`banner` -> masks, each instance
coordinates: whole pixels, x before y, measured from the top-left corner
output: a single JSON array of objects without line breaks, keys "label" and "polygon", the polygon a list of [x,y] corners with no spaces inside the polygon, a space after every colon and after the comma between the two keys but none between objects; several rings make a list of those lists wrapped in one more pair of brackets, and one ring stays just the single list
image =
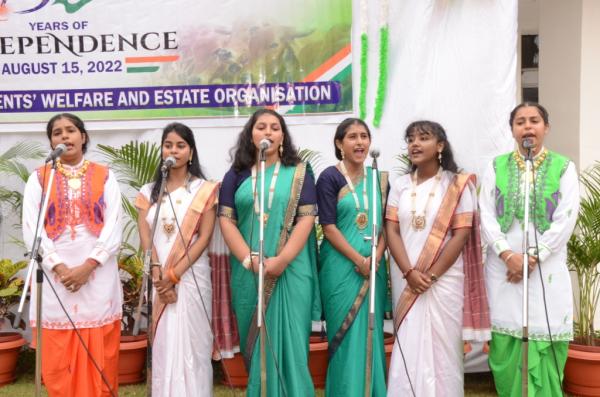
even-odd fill
[{"label": "banner", "polygon": [[48,120],[49,114],[60,112],[76,112],[87,120],[140,119],[186,117],[224,117],[250,114],[258,107],[270,106],[283,113],[311,114],[352,111],[352,61],[351,44],[352,0],[231,0],[226,2],[199,0],[0,0],[0,122],[35,122]]}]

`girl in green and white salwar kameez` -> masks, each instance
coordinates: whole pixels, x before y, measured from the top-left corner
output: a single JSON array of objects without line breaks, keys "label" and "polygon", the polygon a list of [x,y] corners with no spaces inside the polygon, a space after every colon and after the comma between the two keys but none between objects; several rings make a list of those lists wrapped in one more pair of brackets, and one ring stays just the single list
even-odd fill
[{"label": "girl in green and white salwar kameez", "polygon": [[[511,113],[510,124],[520,150],[496,157],[484,174],[480,194],[480,204],[482,223],[482,236],[488,247],[485,271],[492,323],[492,336],[489,362],[499,396],[521,396],[522,301],[523,287],[522,279],[524,175],[523,139],[529,139],[533,145],[535,185],[531,185],[529,239],[530,247],[534,247],[536,233],[540,253],[536,260],[534,249],[528,250],[533,255],[530,262],[528,321],[529,339],[528,396],[562,396],[560,385],[567,356],[568,341],[572,339],[573,308],[571,282],[567,265],[567,243],[576,223],[579,204],[578,178],[573,163],[565,157],[544,148],[543,141],[549,127],[547,110],[536,104],[521,104]],[[546,288],[544,304],[542,286]],[[539,276],[542,270],[543,286]]]}]

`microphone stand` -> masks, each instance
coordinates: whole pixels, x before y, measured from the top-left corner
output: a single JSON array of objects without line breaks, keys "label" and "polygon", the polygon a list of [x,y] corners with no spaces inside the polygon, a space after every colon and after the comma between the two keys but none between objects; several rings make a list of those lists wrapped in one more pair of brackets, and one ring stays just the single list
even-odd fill
[{"label": "microphone stand", "polygon": [[532,164],[531,147],[525,147],[527,153],[525,157],[525,176],[524,181],[525,185],[524,190],[525,197],[524,202],[524,217],[523,240],[522,244],[523,250],[523,262],[522,275],[523,279],[522,320],[522,369],[521,373],[522,377],[522,396],[528,396],[528,294],[529,290],[528,281],[529,271],[528,267],[529,257],[528,251],[529,243],[530,191],[530,179],[533,166]]},{"label": "microphone stand", "polygon": [[[377,211],[377,184],[378,180],[377,161],[377,155],[372,153],[373,158],[372,169],[372,218],[371,225],[372,227],[371,236],[365,238],[371,240],[370,276],[369,287],[369,305],[366,360],[365,371],[365,397],[371,397],[372,372],[373,354],[373,335],[375,323],[375,297],[376,281],[377,259],[378,232]],[[367,183],[366,179],[367,175],[365,173],[365,181],[362,183]]]},{"label": "microphone stand", "polygon": [[42,335],[42,302],[43,270],[41,266],[42,260],[39,251],[41,244],[41,235],[44,225],[50,194],[54,179],[56,170],[56,160],[53,158],[49,177],[46,189],[42,196],[43,202],[38,216],[33,243],[30,255],[30,260],[22,294],[14,324],[15,329],[19,325],[27,292],[29,288],[34,267],[36,267],[36,344],[35,371],[35,397],[41,396]]},{"label": "microphone stand", "polygon": [[257,327],[260,333],[260,368],[261,390],[261,397],[267,397],[266,360],[266,351],[265,347],[266,339],[266,331],[264,325],[263,313],[264,307],[264,227],[265,225],[264,218],[265,171],[266,155],[264,148],[259,151],[260,173],[261,178],[260,187],[259,216],[259,257],[258,255],[259,267],[258,298],[257,309]]},{"label": "microphone stand", "polygon": [[161,168],[161,178],[159,194],[156,204],[156,209],[151,227],[150,240],[150,245],[144,254],[143,277],[138,304],[134,320],[134,324],[133,335],[138,335],[140,327],[141,312],[144,296],[147,295],[147,319],[148,323],[147,330],[147,335],[148,341],[147,345],[146,368],[146,396],[151,397],[152,393],[152,348],[153,338],[152,297],[153,288],[152,277],[152,268],[151,264],[153,241],[156,230],[160,210],[166,186],[166,182],[169,169],[163,165]]}]

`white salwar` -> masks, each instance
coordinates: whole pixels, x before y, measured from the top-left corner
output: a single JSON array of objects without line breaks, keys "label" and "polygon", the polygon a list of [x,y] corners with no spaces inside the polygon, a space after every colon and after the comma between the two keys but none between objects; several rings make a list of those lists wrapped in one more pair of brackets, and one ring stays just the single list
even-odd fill
[{"label": "white salwar", "polygon": [[[529,279],[529,339],[544,341],[550,340],[546,318],[545,307],[547,307],[552,339],[567,341],[572,339],[573,306],[571,281],[567,265],[567,242],[571,235],[577,219],[579,204],[579,192],[578,179],[574,165],[571,161],[560,180],[560,197],[549,229],[542,234],[538,232],[539,256],[544,280],[546,303],[544,303],[538,265],[531,273]],[[508,232],[503,233],[496,218],[496,177],[493,163],[488,166],[482,182],[479,201],[481,214],[482,240],[487,246],[487,255],[485,269],[485,277],[491,316],[492,331],[519,338],[522,336],[522,296],[523,283],[510,283],[507,279],[507,267],[498,255],[507,249],[518,253],[523,253],[523,224],[515,218]],[[530,246],[535,246],[535,229],[531,221],[528,229]],[[524,192],[524,181],[519,188]]]},{"label": "white salwar", "polygon": [[[41,244],[42,266],[56,294],[48,284],[44,283],[42,291],[42,327],[49,329],[73,329],[72,325],[59,303],[57,295],[77,328],[98,328],[122,319],[122,289],[119,277],[116,255],[120,247],[122,234],[121,219],[121,196],[117,180],[110,169],[104,187],[104,226],[98,237],[91,233],[84,224],[79,224],[74,227],[74,235],[68,225],[59,237],[53,241],[48,237],[43,227],[41,231]],[[31,249],[33,243],[42,192],[37,173],[35,171],[29,178],[24,191],[23,214],[23,235],[26,246]],[[66,289],[52,269],[56,265],[63,263],[69,268],[82,265],[88,257],[94,259],[99,263],[91,274],[88,281],[76,293]],[[31,289],[30,320],[31,326],[36,327],[36,289],[34,284]],[[81,168],[83,161],[75,167],[64,165],[64,169]],[[36,280],[32,276],[32,283]]]},{"label": "white salwar", "polygon": [[[212,332],[210,328],[212,288],[208,251],[207,249],[181,277],[181,281],[176,285],[177,301],[166,305],[158,324],[154,337],[153,354],[152,395],[158,397],[213,396],[213,374],[211,361],[213,342]],[[191,203],[204,181],[200,179],[189,182],[189,191],[184,185],[171,193],[171,202],[167,197],[161,205],[157,228],[154,238],[154,245],[160,263],[164,265],[176,239],[178,229],[168,238],[163,229],[163,216],[171,224],[173,216],[172,201],[177,221],[181,225]],[[153,183],[142,187],[141,192],[149,202]],[[156,208],[155,204],[149,209],[146,220],[150,226],[152,224]],[[192,239],[192,243],[198,238],[196,234]]]},{"label": "white salwar", "polygon": [[[439,279],[432,287],[419,297],[406,316],[398,332],[398,338],[394,344],[388,377],[388,396],[413,395],[406,372],[408,372],[416,396],[460,396],[464,395],[463,382],[463,308],[464,294],[463,290],[464,278],[462,254],[458,259]],[[397,209],[401,237],[411,264],[415,266],[434,223],[443,198],[454,177],[453,173],[444,170],[438,186],[426,212],[426,227],[420,231],[415,231],[411,225],[412,214],[411,185],[411,177],[409,173],[395,181],[390,192],[387,205]],[[392,262],[391,271],[393,304],[396,304],[407,283],[396,264]],[[422,214],[429,194],[435,182],[435,178],[431,178],[417,186],[416,208],[417,214]],[[468,189],[464,190],[454,214],[473,212],[477,208]],[[452,232],[448,232],[444,245],[450,238]],[[398,339],[401,345],[402,354],[398,346]],[[402,352],[407,366],[403,363]]]}]

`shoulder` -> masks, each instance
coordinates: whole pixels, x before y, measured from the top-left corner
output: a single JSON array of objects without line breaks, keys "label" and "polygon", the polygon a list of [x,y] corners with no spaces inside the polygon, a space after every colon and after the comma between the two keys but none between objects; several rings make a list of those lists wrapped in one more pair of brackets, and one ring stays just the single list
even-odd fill
[{"label": "shoulder", "polygon": [[326,181],[335,180],[340,173],[336,166],[330,166],[323,170],[319,176],[318,181]]},{"label": "shoulder", "polygon": [[154,181],[150,183],[146,184],[141,187],[140,192],[143,195],[147,198],[149,199],[151,195],[152,189],[154,185]]}]

